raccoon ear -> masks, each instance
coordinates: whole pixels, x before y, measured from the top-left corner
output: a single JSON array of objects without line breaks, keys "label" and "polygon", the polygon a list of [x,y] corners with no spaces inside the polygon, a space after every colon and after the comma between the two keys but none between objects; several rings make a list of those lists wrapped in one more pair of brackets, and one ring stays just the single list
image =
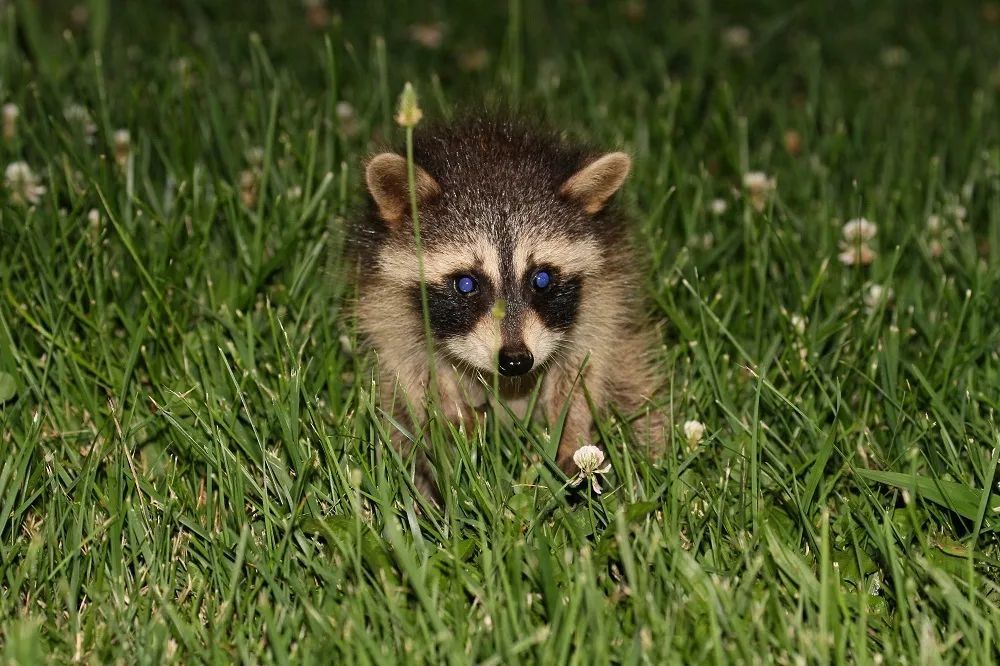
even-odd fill
[{"label": "raccoon ear", "polygon": [[621,186],[629,173],[632,159],[624,152],[611,152],[603,155],[592,161],[567,179],[560,189],[560,195],[583,206],[587,213],[594,214],[603,209],[608,200]]},{"label": "raccoon ear", "polygon": [[[407,164],[406,159],[398,154],[386,152],[377,155],[368,162],[365,173],[367,188],[375,202],[381,217],[391,225],[398,224],[410,206]],[[414,165],[415,184],[418,203],[426,202],[440,195],[441,189],[437,182],[424,170],[418,166]]]}]

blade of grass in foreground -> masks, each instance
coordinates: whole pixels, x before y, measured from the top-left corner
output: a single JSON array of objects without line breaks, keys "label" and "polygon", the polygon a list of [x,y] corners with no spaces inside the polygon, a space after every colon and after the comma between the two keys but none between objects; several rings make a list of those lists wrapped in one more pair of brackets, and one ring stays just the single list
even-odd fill
[{"label": "blade of grass in foreground", "polygon": [[[962,483],[903,473],[861,469],[854,470],[861,477],[915,493],[917,496],[941,505],[970,520],[977,521],[981,515],[984,491],[972,488]],[[993,529],[993,522],[990,517],[1000,512],[1000,498],[991,494],[988,500],[987,515],[984,520],[984,526],[988,529]]]}]

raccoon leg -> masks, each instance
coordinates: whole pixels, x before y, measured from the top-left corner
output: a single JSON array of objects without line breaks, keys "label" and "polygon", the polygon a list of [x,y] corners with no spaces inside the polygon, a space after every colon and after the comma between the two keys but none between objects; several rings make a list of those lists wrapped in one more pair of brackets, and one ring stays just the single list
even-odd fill
[{"label": "raccoon leg", "polygon": [[[380,404],[400,423],[408,425],[415,439],[421,438],[426,417],[426,410],[424,402],[427,382],[423,378],[423,373],[417,368],[408,368],[395,371],[380,366],[379,375]],[[415,470],[414,483],[420,493],[433,502],[440,504],[441,500],[440,494],[433,480],[429,460],[425,452],[419,450],[415,458]],[[415,443],[399,429],[393,428],[391,435],[391,444],[404,460],[409,458]]]},{"label": "raccoon leg", "polygon": [[437,367],[436,380],[442,413],[449,422],[458,425],[464,425],[467,431],[474,430],[485,417],[485,412],[482,407],[486,399],[482,390],[469,381],[452,366],[439,363]]},{"label": "raccoon leg", "polygon": [[[572,456],[579,448],[590,443],[593,419],[582,384],[584,378],[573,373],[557,372],[543,387],[543,408],[546,419],[550,425],[557,422],[561,416],[563,409],[567,410],[556,458],[557,464],[568,475],[573,475],[578,471]],[[603,405],[603,393],[600,382],[594,381],[595,372],[591,366],[586,373],[588,377],[587,387],[591,393],[591,398],[599,405]]]},{"label": "raccoon leg", "polygon": [[[428,369],[420,365],[406,366],[401,372],[381,371],[380,386],[383,406],[392,406],[391,412],[398,421],[409,425],[415,439],[423,437],[427,430],[428,415],[426,410],[430,380]],[[438,364],[435,369],[437,395],[442,414],[448,421],[457,425],[463,425],[469,430],[474,429],[486,417],[481,408],[469,406],[476,401],[475,389],[467,387],[455,369],[448,365]],[[424,496],[441,505],[440,492],[433,480],[432,467],[426,451],[419,451],[416,456],[415,485]],[[397,429],[392,434],[392,444],[404,459],[412,453],[414,442]],[[480,395],[479,402],[486,399]]]},{"label": "raccoon leg", "polygon": [[664,453],[671,418],[666,407],[654,405],[655,397],[662,388],[662,380],[656,369],[651,351],[655,337],[650,333],[633,336],[624,336],[621,344],[616,347],[616,357],[609,366],[615,370],[608,376],[609,398],[622,413],[631,419],[632,428],[640,445],[646,448],[648,454],[655,456]]}]

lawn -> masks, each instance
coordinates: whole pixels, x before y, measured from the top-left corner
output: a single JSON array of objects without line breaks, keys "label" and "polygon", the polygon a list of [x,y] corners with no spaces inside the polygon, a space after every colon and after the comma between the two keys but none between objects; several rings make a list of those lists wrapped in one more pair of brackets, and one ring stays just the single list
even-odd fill
[{"label": "lawn", "polygon": [[[1000,659],[1000,494],[994,495],[1000,440],[1000,9],[996,2],[707,2],[439,2],[427,7],[379,2],[48,2],[0,1],[0,356],[0,653],[4,662],[173,663],[724,663],[728,662],[995,663]],[[412,81],[426,118],[447,118],[463,109],[502,104],[635,158],[622,198],[652,259],[645,287],[650,317],[663,324],[659,361],[670,380],[663,397],[675,416],[669,453],[647,460],[618,418],[601,418],[599,438],[614,465],[600,496],[571,488],[552,464],[553,444],[543,424],[457,432],[438,424],[431,439],[446,506],[427,506],[411,485],[408,464],[387,444],[394,424],[379,411],[368,355],[351,321],[342,250],[347,222],[365,199],[360,172],[366,154],[404,135],[393,119],[399,92]]]}]

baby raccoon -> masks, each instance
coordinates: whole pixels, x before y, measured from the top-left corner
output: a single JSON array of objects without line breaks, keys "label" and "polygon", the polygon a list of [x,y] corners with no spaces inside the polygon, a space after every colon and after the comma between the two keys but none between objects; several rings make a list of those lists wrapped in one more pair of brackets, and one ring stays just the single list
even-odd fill
[{"label": "baby raccoon", "polygon": [[[435,388],[446,417],[472,425],[483,411],[496,380],[502,400],[521,417],[539,380],[542,413],[551,426],[566,414],[556,461],[567,474],[576,473],[573,452],[591,441],[592,411],[614,407],[629,416],[647,405],[656,384],[650,356],[656,335],[643,318],[640,302],[640,266],[631,243],[629,226],[610,201],[629,174],[631,159],[623,152],[597,153],[547,132],[508,120],[483,118],[414,131],[415,184],[432,349],[430,357],[424,333],[420,267],[411,210],[406,159],[398,152],[383,152],[368,160],[365,175],[371,205],[355,229],[359,284],[357,314],[362,332],[378,354],[382,407],[420,434],[425,421],[427,392]],[[418,486],[434,495],[424,459],[418,461]],[[660,439],[659,419],[646,415],[645,435]],[[406,450],[402,435],[395,444]]]}]

